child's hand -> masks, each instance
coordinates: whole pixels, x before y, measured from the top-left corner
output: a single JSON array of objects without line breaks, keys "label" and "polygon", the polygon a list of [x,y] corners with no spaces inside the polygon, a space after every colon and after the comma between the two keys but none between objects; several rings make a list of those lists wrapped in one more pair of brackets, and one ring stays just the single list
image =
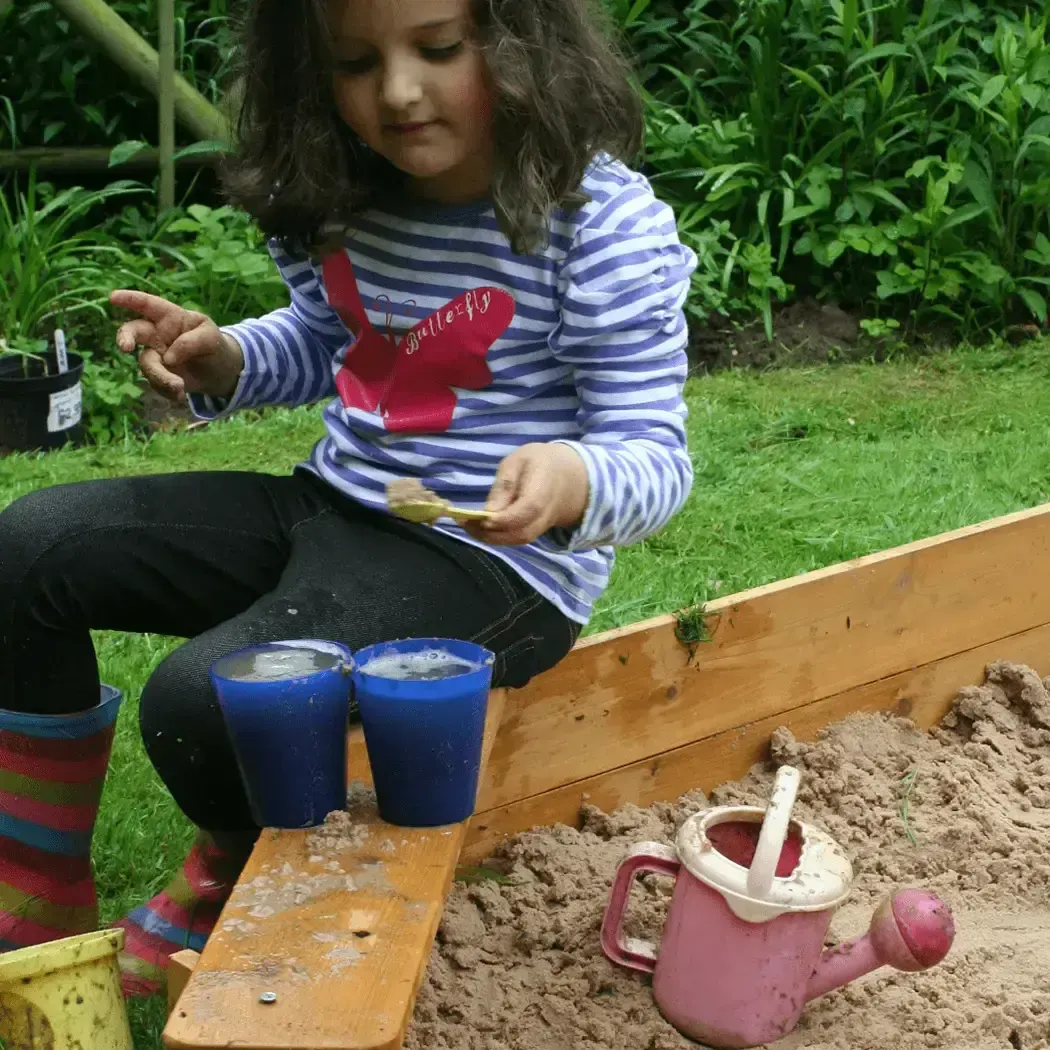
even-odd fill
[{"label": "child's hand", "polygon": [[534,443],[522,447],[504,459],[500,466],[485,509],[495,512],[495,518],[471,526],[470,531],[477,538],[494,545],[524,545],[532,542],[552,528],[575,528],[583,518],[589,500],[589,481],[585,464],[579,455],[566,445],[557,443]]},{"label": "child's hand", "polygon": [[160,297],[134,290],[116,290],[109,295],[112,305],[138,313],[140,317],[123,324],[117,332],[116,341],[120,351],[133,354],[137,346],[145,347],[139,358],[139,367],[152,388],[170,400],[182,401],[188,393],[199,393],[216,397],[228,397],[235,389],[244,363],[242,351],[235,340],[222,334],[211,319],[200,313],[186,310]]}]

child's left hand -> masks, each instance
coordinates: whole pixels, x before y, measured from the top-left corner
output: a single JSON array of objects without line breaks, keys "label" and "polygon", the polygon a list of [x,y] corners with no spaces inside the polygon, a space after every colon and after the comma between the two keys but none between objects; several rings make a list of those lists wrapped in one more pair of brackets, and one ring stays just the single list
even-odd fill
[{"label": "child's left hand", "polygon": [[572,529],[579,525],[587,508],[589,497],[589,479],[584,461],[572,448],[560,443],[533,443],[521,447],[501,462],[486,507],[496,517],[469,526],[470,533],[487,544],[512,546],[530,544],[553,527]]}]

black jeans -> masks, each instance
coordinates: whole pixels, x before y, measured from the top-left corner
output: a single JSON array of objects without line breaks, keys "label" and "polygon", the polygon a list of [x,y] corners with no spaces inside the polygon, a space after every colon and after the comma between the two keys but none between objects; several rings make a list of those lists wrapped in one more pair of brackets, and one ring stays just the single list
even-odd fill
[{"label": "black jeans", "polygon": [[139,711],[147,754],[181,808],[192,821],[212,831],[251,830],[252,820],[208,674],[212,661],[246,644],[294,638],[326,638],[356,649],[390,638],[440,636],[476,641],[496,653],[493,684],[516,687],[560,660],[574,644],[579,628],[493,556],[437,532],[364,509],[305,472],[282,477],[250,473],[190,473],[89,482],[43,489],[21,498],[0,514],[0,708],[42,714],[74,713],[98,704],[100,683],[90,629],[164,634],[191,639],[158,666],[144,689]]}]

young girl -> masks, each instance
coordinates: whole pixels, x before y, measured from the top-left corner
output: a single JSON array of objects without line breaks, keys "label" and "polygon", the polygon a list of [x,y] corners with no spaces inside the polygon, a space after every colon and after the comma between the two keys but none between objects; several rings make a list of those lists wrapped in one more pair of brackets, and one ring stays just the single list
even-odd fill
[{"label": "young girl", "polygon": [[[140,720],[147,752],[181,809],[204,831],[171,887],[127,917],[126,989],[132,994],[157,990],[170,952],[203,944],[257,835],[207,674],[213,660],[249,643],[303,637],[331,638],[356,649],[387,638],[436,635],[475,640],[497,653],[494,683],[517,688],[569,651],[609,578],[614,548],[650,537],[684,504],[693,478],[684,432],[685,300],[696,259],[678,241],[673,214],[623,161],[638,151],[642,121],[628,72],[586,0],[251,0],[246,23],[239,155],[227,173],[229,192],[265,229],[292,300],[285,309],[220,330],[209,318],[140,291],[115,291],[111,301],[135,314],[116,334],[153,386],[211,419],[251,406],[327,401],[322,439],[292,476],[229,472],[116,479],[42,490],[13,503],[0,520],[0,936],[8,949],[93,928],[97,919],[89,849],[120,694],[100,683],[89,630],[156,632],[190,639],[156,670],[142,693]],[[389,481],[416,478],[455,504],[496,512],[489,522],[466,531],[445,520],[430,529],[391,516],[383,495]]]}]

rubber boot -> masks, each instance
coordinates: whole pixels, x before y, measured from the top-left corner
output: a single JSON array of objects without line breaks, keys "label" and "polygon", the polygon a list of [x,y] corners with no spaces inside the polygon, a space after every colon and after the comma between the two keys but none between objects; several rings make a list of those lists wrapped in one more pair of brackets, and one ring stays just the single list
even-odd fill
[{"label": "rubber boot", "polygon": [[102,686],[100,706],[74,715],[42,716],[0,710],[0,950],[12,950],[98,929],[98,907],[91,858],[91,842],[111,751],[122,694],[112,687]]},{"label": "rubber boot", "polygon": [[143,998],[159,993],[165,986],[168,961],[171,955],[183,949],[202,950],[236,884],[257,834],[214,835],[200,830],[195,842],[180,870],[164,890],[114,925],[125,930],[125,948],[119,958],[124,994],[130,998]]}]

